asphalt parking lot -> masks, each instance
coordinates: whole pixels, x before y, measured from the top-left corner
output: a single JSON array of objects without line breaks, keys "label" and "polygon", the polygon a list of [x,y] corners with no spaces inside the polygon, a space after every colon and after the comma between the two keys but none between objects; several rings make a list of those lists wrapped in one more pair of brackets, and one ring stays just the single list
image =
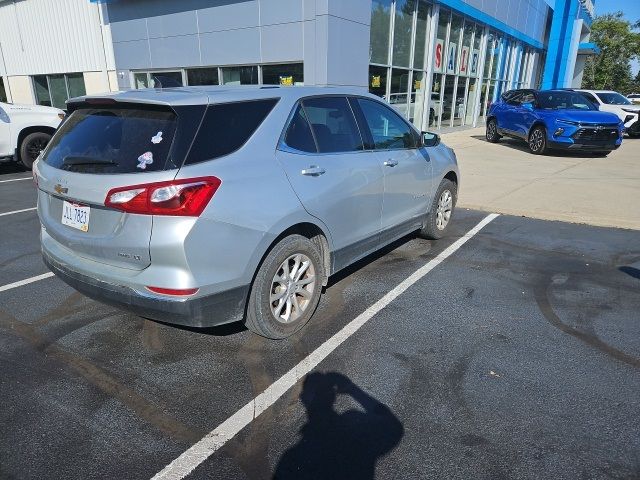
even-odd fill
[{"label": "asphalt parking lot", "polygon": [[[417,270],[439,258],[445,259],[380,310],[259,416],[189,473],[188,479],[417,478],[498,479],[506,478],[603,479],[640,478],[640,232],[499,215],[449,255],[450,247],[487,216],[487,212],[458,209],[451,234],[437,243],[408,237],[333,278],[313,320],[301,333],[285,341],[267,341],[235,325],[203,331],[180,329],[136,317],[85,298],[54,277],[3,290],[4,286],[47,272],[40,258],[37,213],[31,210],[0,217],[0,478],[106,478],[110,479],[151,478],[340,331]],[[0,165],[0,214],[35,207],[35,188],[26,174]]]}]

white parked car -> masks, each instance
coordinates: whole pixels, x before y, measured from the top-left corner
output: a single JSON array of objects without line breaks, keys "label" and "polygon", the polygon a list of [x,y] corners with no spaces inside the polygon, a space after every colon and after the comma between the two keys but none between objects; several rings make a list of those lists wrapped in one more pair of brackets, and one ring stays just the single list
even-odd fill
[{"label": "white parked car", "polygon": [[631,137],[640,137],[640,105],[633,104],[630,100],[619,93],[614,91],[597,90],[575,89],[580,92],[587,98],[601,111],[611,112],[616,114],[624,124],[625,130]]},{"label": "white parked car", "polygon": [[638,93],[634,93],[627,95],[627,97],[632,103],[636,104],[640,104],[640,94]]},{"label": "white parked car", "polygon": [[0,103],[0,163],[17,161],[22,163],[29,170],[41,151],[45,148],[51,137],[61,122],[65,115],[64,111],[56,108],[36,105],[24,105]]}]

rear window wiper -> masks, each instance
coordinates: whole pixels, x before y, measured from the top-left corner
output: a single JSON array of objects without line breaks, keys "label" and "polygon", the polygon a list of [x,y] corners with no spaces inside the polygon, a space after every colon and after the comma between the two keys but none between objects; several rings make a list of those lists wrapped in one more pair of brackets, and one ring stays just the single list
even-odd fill
[{"label": "rear window wiper", "polygon": [[112,160],[93,157],[83,156],[68,156],[63,159],[62,165],[70,166],[75,165],[109,165],[118,166],[118,163]]}]

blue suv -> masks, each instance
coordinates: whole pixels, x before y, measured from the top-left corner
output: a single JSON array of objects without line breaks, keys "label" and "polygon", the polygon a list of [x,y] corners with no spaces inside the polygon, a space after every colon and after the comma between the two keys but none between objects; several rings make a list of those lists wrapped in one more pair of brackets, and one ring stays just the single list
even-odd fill
[{"label": "blue suv", "polygon": [[543,90],[519,89],[505,92],[498,101],[492,104],[487,115],[486,138],[489,142],[497,143],[503,135],[527,141],[532,154],[545,154],[551,149],[585,150],[605,156],[611,151],[618,148],[622,144],[623,126],[616,114],[600,111],[580,93],[566,90]]}]

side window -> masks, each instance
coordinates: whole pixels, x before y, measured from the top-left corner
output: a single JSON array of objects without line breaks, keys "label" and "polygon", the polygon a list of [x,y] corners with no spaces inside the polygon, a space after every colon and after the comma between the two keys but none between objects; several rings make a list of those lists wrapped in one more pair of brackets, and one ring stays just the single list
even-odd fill
[{"label": "side window", "polygon": [[535,104],[535,97],[533,93],[529,92],[527,92],[521,97],[520,102],[521,104],[530,103]]},{"label": "side window", "polygon": [[278,99],[249,101],[217,104],[210,105],[207,109],[202,123],[185,164],[193,164],[217,158],[231,153],[243,146],[258,128],[277,103]]},{"label": "side window", "polygon": [[375,149],[391,149],[414,148],[418,146],[418,137],[407,123],[403,121],[401,117],[389,108],[375,101],[359,98],[358,103],[363,113],[372,136]]},{"label": "side window", "polygon": [[597,107],[599,104],[599,103],[595,97],[590,93],[586,92],[579,92]]},{"label": "side window", "polygon": [[310,126],[305,113],[301,105],[298,106],[291,120],[284,139],[286,145],[297,150],[305,152],[316,153],[317,149]]},{"label": "side window", "polygon": [[350,107],[345,97],[318,97],[303,100],[302,104],[308,120],[311,125],[318,149],[320,153],[346,152],[363,150],[362,140]]},{"label": "side window", "polygon": [[523,103],[523,93],[521,92],[513,92],[507,99],[506,97],[506,102],[510,105],[517,106]]}]

